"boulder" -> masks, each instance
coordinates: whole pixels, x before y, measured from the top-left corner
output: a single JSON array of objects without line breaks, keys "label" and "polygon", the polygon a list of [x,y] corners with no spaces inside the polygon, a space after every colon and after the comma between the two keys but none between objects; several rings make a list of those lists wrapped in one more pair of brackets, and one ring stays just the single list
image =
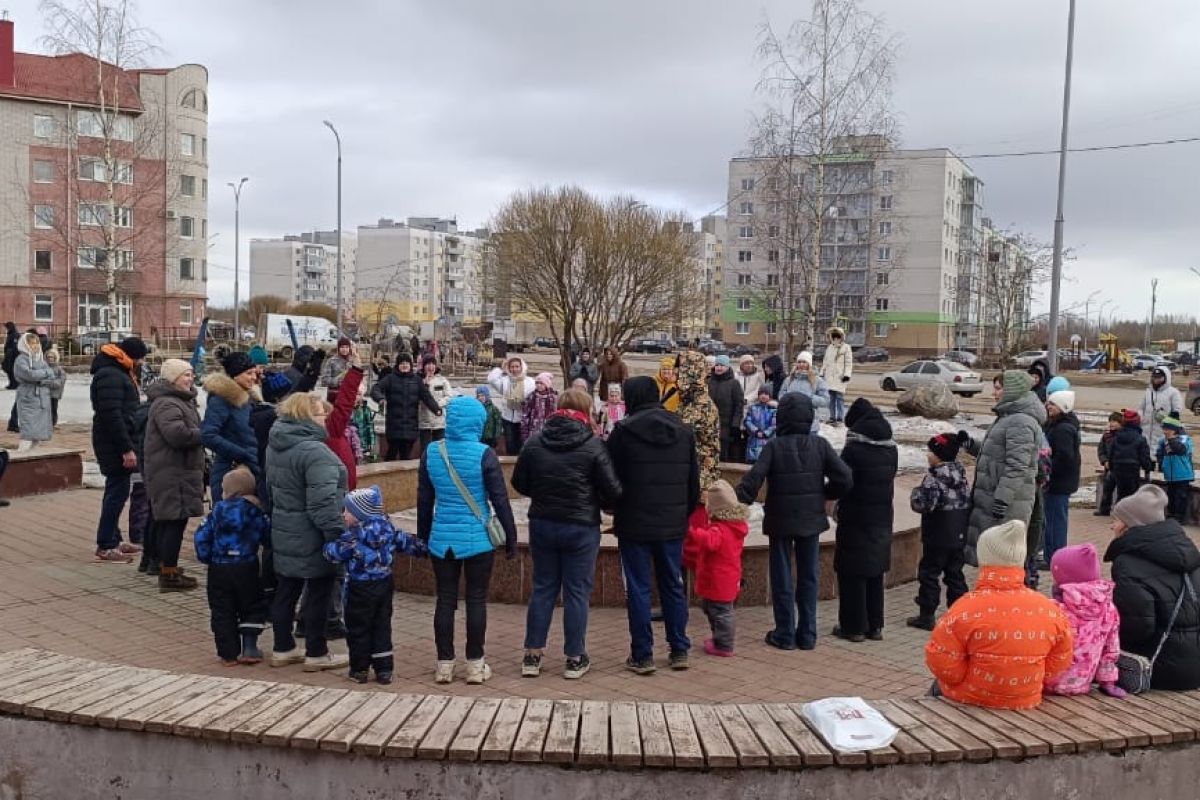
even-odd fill
[{"label": "boulder", "polygon": [[919,416],[931,419],[950,419],[959,413],[958,399],[943,382],[930,382],[905,391],[897,400],[896,407],[900,413],[911,416]]}]

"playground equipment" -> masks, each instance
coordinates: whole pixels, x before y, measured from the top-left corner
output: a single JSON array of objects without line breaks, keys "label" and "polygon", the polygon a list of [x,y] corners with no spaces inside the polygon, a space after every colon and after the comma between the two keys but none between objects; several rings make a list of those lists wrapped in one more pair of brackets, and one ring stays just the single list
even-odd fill
[{"label": "playground equipment", "polygon": [[1100,352],[1084,366],[1084,370],[1129,373],[1133,371],[1133,363],[1131,357],[1119,347],[1118,337],[1113,333],[1100,334]]}]

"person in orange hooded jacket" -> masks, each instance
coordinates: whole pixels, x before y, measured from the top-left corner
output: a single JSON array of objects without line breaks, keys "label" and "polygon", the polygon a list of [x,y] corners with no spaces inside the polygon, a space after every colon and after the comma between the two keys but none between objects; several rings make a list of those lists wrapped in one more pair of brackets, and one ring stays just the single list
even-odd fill
[{"label": "person in orange hooded jacket", "polygon": [[1056,602],[1024,586],[1025,542],[1026,526],[1017,519],[983,531],[976,547],[981,570],[975,589],[959,599],[939,621],[926,647],[926,663],[937,680],[934,692],[959,703],[1002,709],[1029,709],[1041,704],[1044,680],[1057,676],[1072,665],[1073,651],[1070,622]]},{"label": "person in orange hooded jacket", "polygon": [[742,571],[741,559],[745,539],[748,534],[748,507],[739,503],[735,490],[728,482],[719,479],[707,489],[706,505],[698,506],[689,519],[689,530],[684,546],[683,560],[685,566],[696,573],[695,592],[702,600],[702,607],[709,620],[713,636],[704,642],[705,653],[724,657],[733,656],[735,635],[734,602],[739,594]]}]

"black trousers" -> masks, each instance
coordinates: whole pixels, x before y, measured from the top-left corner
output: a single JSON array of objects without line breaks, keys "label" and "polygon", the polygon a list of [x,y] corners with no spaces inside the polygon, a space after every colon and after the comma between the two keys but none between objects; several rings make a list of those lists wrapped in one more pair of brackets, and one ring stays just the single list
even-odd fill
[{"label": "black trousers", "polygon": [[1106,470],[1099,482],[1100,500],[1099,498],[1098,509],[1102,514],[1110,514],[1117,486],[1117,480],[1116,476],[1112,470]]},{"label": "black trousers", "polygon": [[391,576],[383,579],[364,581],[347,580],[344,608],[351,672],[364,672],[372,666],[377,674],[394,672],[394,665],[391,624],[392,620],[394,584]]},{"label": "black trousers", "polygon": [[1113,470],[1115,475],[1116,487],[1115,502],[1118,502],[1126,497],[1135,493],[1141,485],[1141,477],[1140,473],[1136,467],[1130,468],[1118,467]]},{"label": "black trousers", "polygon": [[940,579],[946,588],[947,609],[969,590],[963,573],[964,561],[964,550],[962,546],[952,547],[925,546],[922,548],[922,555],[918,568],[918,580],[919,586],[916,601],[923,616],[933,616],[940,603],[941,596]]},{"label": "black trousers", "polygon": [[235,660],[241,652],[240,634],[258,636],[266,626],[267,607],[260,583],[260,565],[256,560],[233,564],[211,564],[208,569],[207,594],[210,611],[210,620],[218,655],[223,660]]},{"label": "black trousers", "polygon": [[1173,518],[1181,524],[1185,524],[1190,500],[1191,483],[1187,481],[1166,482],[1166,492],[1168,496],[1168,503],[1167,516]]},{"label": "black trousers", "polygon": [[399,439],[387,438],[388,448],[387,461],[406,460],[410,458],[415,439]]},{"label": "black trousers", "polygon": [[293,650],[296,645],[292,630],[295,610],[301,594],[307,586],[308,592],[308,601],[304,609],[305,639],[305,654],[309,657],[320,657],[328,653],[325,625],[332,604],[335,575],[331,573],[325,576],[307,579],[277,575],[276,590],[271,609],[271,619],[274,636],[274,648],[277,653]]},{"label": "black trousers", "polygon": [[184,532],[188,522],[188,519],[174,520],[164,520],[154,519],[152,524],[154,531],[152,535],[162,567],[172,568],[177,567]]},{"label": "black trousers", "polygon": [[515,456],[519,455],[522,445],[521,430],[521,423],[502,420],[505,439],[506,455],[511,456]]},{"label": "black trousers", "polygon": [[884,623],[884,584],[882,575],[870,577],[848,576],[839,573],[837,577],[839,598],[839,625],[844,635],[868,634],[868,632],[881,631]]},{"label": "black trousers", "polygon": [[435,641],[438,661],[451,661],[455,659],[454,626],[458,600],[460,577],[465,577],[466,621],[466,659],[471,660],[483,659],[487,620],[487,595],[496,551],[488,551],[465,559],[432,557],[437,592],[434,619]]}]

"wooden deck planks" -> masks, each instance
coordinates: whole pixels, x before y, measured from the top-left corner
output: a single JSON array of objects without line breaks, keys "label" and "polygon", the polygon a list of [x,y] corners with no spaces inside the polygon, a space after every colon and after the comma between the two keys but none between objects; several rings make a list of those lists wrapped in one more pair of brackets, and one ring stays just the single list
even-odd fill
[{"label": "wooden deck planks", "polygon": [[549,763],[572,763],[575,759],[580,720],[582,709],[580,701],[570,700],[555,700],[549,727],[543,748],[542,761]]},{"label": "wooden deck planks", "polygon": [[119,693],[113,693],[75,710],[71,713],[69,722],[77,724],[99,725],[99,717],[109,710],[125,705],[140,698],[151,695],[162,687],[170,684],[178,680],[178,675],[168,672],[126,689]]},{"label": "wooden deck planks", "polygon": [[354,739],[352,747],[354,752],[362,755],[377,756],[383,755],[385,746],[424,699],[421,695],[401,694]]},{"label": "wooden deck planks", "polygon": [[800,755],[803,764],[807,769],[834,765],[833,751],[808,726],[800,716],[793,711],[791,707],[785,704],[763,704],[763,709],[793,745]]},{"label": "wooden deck planks", "polygon": [[1200,715],[1191,715],[1164,697],[1160,703],[1159,697],[1152,692],[1144,695],[1130,695],[1117,702],[1126,703],[1128,708],[1132,711],[1160,721],[1172,730],[1174,741],[1179,742],[1195,741],[1200,731]]},{"label": "wooden deck planks", "polygon": [[[236,711],[217,722],[227,733],[229,739],[236,742],[257,742],[263,734],[294,711],[318,696],[322,691],[316,687],[300,687],[289,684],[280,684],[263,695],[249,702],[245,708]],[[211,738],[207,728],[204,734],[205,738]]]},{"label": "wooden deck planks", "polygon": [[549,727],[554,702],[544,699],[532,699],[527,701],[524,716],[512,748],[512,761],[517,762],[536,762],[541,760],[541,753]]},{"label": "wooden deck planks", "polygon": [[97,669],[95,664],[84,661],[76,661],[72,663],[59,665],[57,669],[44,672],[37,678],[14,686],[0,694],[0,712],[11,714],[22,714],[26,705],[102,678],[118,670],[114,667]]},{"label": "wooden deck planks", "polygon": [[415,756],[421,741],[440,715],[450,700],[450,696],[440,695],[428,695],[423,698],[418,705],[388,741],[383,751],[386,756],[397,758],[410,758]]},{"label": "wooden deck planks", "polygon": [[323,715],[326,711],[344,698],[349,692],[343,689],[320,689],[305,702],[293,708],[287,713],[283,714],[269,727],[263,731],[258,740],[263,744],[273,746],[287,747],[293,737]]},{"label": "wooden deck planks", "polygon": [[147,670],[127,669],[115,671],[103,678],[78,687],[74,690],[63,692],[28,705],[24,710],[25,715],[34,718],[43,718],[58,722],[68,722],[73,712],[106,698],[121,694],[156,677],[155,673]]},{"label": "wooden deck planks", "polygon": [[1083,713],[1080,704],[1059,705],[1058,698],[1046,697],[1038,708],[1041,712],[1081,731],[1088,742],[1097,741],[1101,748],[1109,750],[1123,749],[1126,745],[1125,737],[1104,723],[1096,721],[1091,715]]},{"label": "wooden deck planks", "polygon": [[528,701],[523,698],[507,698],[502,701],[484,741],[480,753],[480,761],[510,761],[514,744],[523,719]]},{"label": "wooden deck planks", "polygon": [[714,707],[729,740],[737,754],[739,766],[744,767],[770,766],[770,755],[743,716],[737,705],[718,705]]},{"label": "wooden deck planks", "polygon": [[701,768],[705,766],[704,752],[687,705],[682,703],[663,703],[663,713],[674,756],[674,766],[681,768]]},{"label": "wooden deck planks", "polygon": [[738,766],[738,754],[729,740],[714,706],[697,704],[689,707],[698,734],[704,751],[707,765],[711,768],[725,768]]},{"label": "wooden deck planks", "polygon": [[349,691],[306,724],[296,730],[287,741],[287,746],[303,749],[318,749],[323,736],[353,713],[369,699],[370,694],[366,692]]},{"label": "wooden deck planks", "polygon": [[963,705],[957,707],[960,712],[974,720],[1002,734],[1020,747],[1026,757],[1050,754],[1050,744],[1040,736],[1032,732],[1022,724],[1023,719],[1010,712]]},{"label": "wooden deck planks", "polygon": [[874,705],[892,723],[929,748],[933,763],[943,763],[965,760],[965,753],[959,746],[927,723],[924,719],[914,715],[910,709],[897,700],[879,701]]},{"label": "wooden deck planks", "polygon": [[479,759],[485,738],[501,705],[501,700],[493,698],[482,698],[476,700],[463,722],[449,748],[449,759],[457,761],[475,761]]},{"label": "wooden deck planks", "polygon": [[[608,763],[610,755],[609,722],[609,704],[601,701],[583,701],[581,710],[580,737],[577,762],[584,765],[602,765]],[[699,746],[697,740],[697,751]],[[702,765],[702,755],[700,759]]]},{"label": "wooden deck planks", "polygon": [[191,676],[184,681],[174,685],[173,690],[154,700],[143,704],[137,708],[121,715],[117,722],[117,728],[124,730],[144,730],[147,722],[175,707],[189,702],[198,695],[203,693],[216,684],[220,679],[211,677]]},{"label": "wooden deck planks", "polygon": [[175,705],[146,720],[144,730],[156,733],[171,733],[176,724],[199,712],[246,685],[245,680],[217,678],[202,692],[197,694],[189,700]]},{"label": "wooden deck planks", "polygon": [[371,724],[398,700],[398,696],[388,692],[364,692],[367,696],[366,700],[345,718],[334,725],[322,735],[319,744],[319,749],[332,752],[348,753],[359,736],[369,729]]},{"label": "wooden deck planks", "polygon": [[447,757],[450,746],[470,712],[476,700],[472,697],[455,696],[451,698],[441,713],[417,746],[416,756],[423,759],[443,760]]},{"label": "wooden deck planks", "polygon": [[218,720],[257,698],[271,689],[275,684],[262,681],[246,681],[244,685],[202,710],[177,723],[172,731],[177,735],[200,737],[204,735],[206,730]]},{"label": "wooden deck planks", "polygon": [[674,765],[674,755],[662,706],[660,703],[637,702],[637,718],[641,739],[643,761],[646,766],[670,767]]},{"label": "wooden deck planks", "polygon": [[994,726],[983,723],[972,716],[964,713],[958,705],[943,699],[922,699],[915,702],[983,743],[992,750],[995,757],[1005,759],[1021,758],[1024,754],[1023,748],[1019,744],[1003,734]]},{"label": "wooden deck planks", "polygon": [[610,704],[609,709],[612,761],[616,766],[642,766],[642,754],[641,737],[638,724],[637,707],[635,703],[627,701],[618,701]]}]

